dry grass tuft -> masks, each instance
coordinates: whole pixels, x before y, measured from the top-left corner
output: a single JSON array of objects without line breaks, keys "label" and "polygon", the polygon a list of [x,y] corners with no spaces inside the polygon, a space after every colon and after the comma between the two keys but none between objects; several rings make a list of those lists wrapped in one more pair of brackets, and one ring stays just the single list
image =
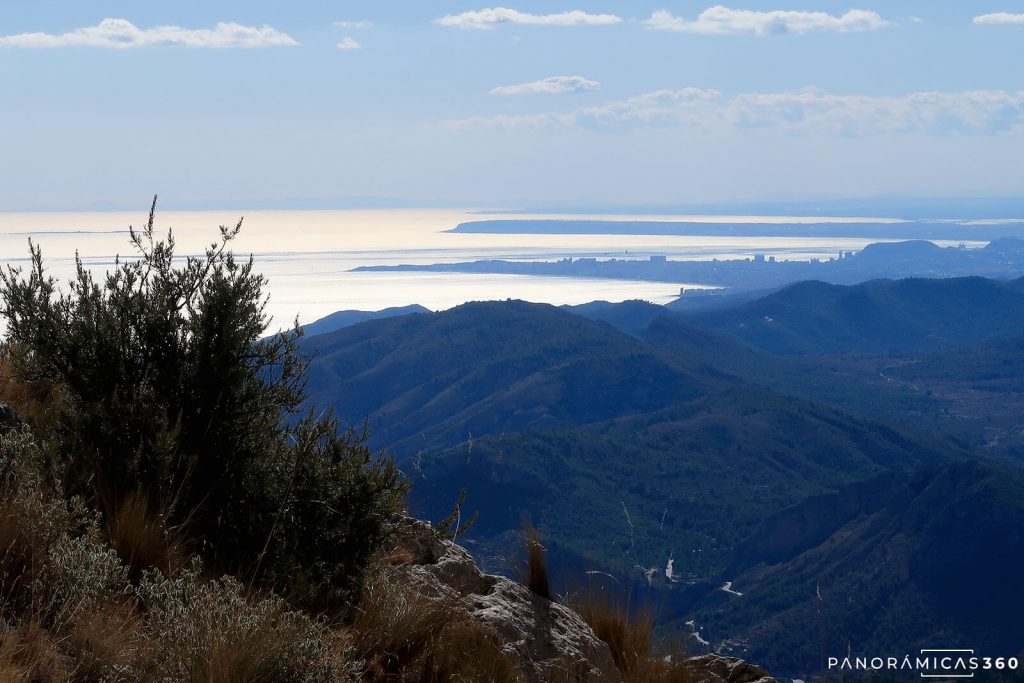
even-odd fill
[{"label": "dry grass tuft", "polygon": [[450,622],[425,658],[421,680],[441,682],[454,681],[486,681],[496,683],[510,683],[522,680],[512,663],[501,650],[497,636],[489,629],[467,618]]},{"label": "dry grass tuft", "polygon": [[494,683],[511,683],[521,680],[512,663],[501,650],[498,636],[487,627],[474,621],[450,601],[440,598],[430,598],[405,585],[385,572],[379,572],[366,580],[360,603],[354,614],[350,635],[355,645],[357,657],[364,662],[364,681],[488,681]]},{"label": "dry grass tuft", "polygon": [[394,548],[390,551],[383,555],[380,561],[382,565],[391,566],[398,566],[407,565],[413,562],[415,558],[413,551],[405,547],[399,546]]},{"label": "dry grass tuft", "polygon": [[129,604],[107,606],[101,609],[85,610],[79,613],[69,632],[67,641],[76,664],[75,680],[102,681],[111,670],[126,671],[145,656],[145,641],[142,635],[143,620],[140,614]]},{"label": "dry grass tuft", "polygon": [[685,656],[680,652],[675,652],[672,657],[666,658],[655,651],[653,640],[654,615],[648,610],[631,610],[624,601],[615,601],[606,593],[596,594],[591,591],[573,605],[599,638],[608,645],[615,663],[622,675],[624,683],[689,683],[694,679],[690,670],[684,662]]},{"label": "dry grass tuft", "polygon": [[12,497],[0,502],[0,588],[8,599],[21,595],[30,588],[38,569],[42,567],[46,554],[45,543],[37,542],[24,515],[26,506],[22,500]]},{"label": "dry grass tuft", "polygon": [[551,600],[553,596],[550,586],[550,580],[544,548],[538,539],[537,530],[528,522],[524,522],[524,550],[526,557],[526,569],[524,582],[531,592],[541,597]]},{"label": "dry grass tuft", "polygon": [[618,669],[625,674],[637,668],[638,664],[652,656],[653,619],[649,613],[630,613],[629,607],[615,601],[605,593],[598,594],[590,593],[574,607],[594,631],[596,635],[608,645]]},{"label": "dry grass tuft", "polygon": [[6,630],[0,636],[0,681],[15,683],[55,683],[68,680],[71,674],[66,660],[61,654],[57,644],[37,620],[34,619],[18,628]]},{"label": "dry grass tuft", "polygon": [[186,555],[184,545],[179,536],[166,527],[166,515],[152,510],[146,497],[142,493],[134,492],[127,496],[109,517],[107,529],[110,544],[136,577],[145,569],[155,568],[170,576],[183,566]]}]

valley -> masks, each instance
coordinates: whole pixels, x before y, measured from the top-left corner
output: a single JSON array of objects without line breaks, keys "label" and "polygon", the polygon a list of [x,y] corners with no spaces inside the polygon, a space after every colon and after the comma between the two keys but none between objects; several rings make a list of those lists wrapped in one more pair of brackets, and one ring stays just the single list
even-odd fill
[{"label": "valley", "polygon": [[[623,590],[656,607],[661,630],[691,634],[690,620],[702,629],[689,644],[770,663],[780,675],[813,672],[819,656],[815,595],[828,606],[826,645],[834,652],[845,637],[855,650],[963,636],[997,647],[1013,605],[996,606],[987,598],[953,600],[954,586],[1015,586],[1024,535],[1021,445],[1019,362],[1024,300],[1020,282],[975,278],[879,280],[850,286],[805,282],[736,306],[692,312],[637,302],[559,308],[516,301],[472,303],[439,313],[416,313],[356,324],[303,340],[304,349],[315,350],[311,394],[354,425],[366,420],[374,444],[393,453],[413,484],[409,509],[432,520],[446,516],[465,488],[465,509],[480,515],[465,541],[484,568],[515,575],[519,532],[525,518],[541,530],[559,590]],[[941,574],[927,573],[920,557],[954,557],[974,528],[1004,535],[975,539],[979,550],[998,554],[983,564],[943,562]],[[869,583],[872,591],[850,602]]]}]

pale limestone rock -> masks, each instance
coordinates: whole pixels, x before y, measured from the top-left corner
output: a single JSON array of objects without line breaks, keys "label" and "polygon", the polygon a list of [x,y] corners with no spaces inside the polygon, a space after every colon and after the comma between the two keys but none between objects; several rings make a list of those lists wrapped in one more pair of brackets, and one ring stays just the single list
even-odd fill
[{"label": "pale limestone rock", "polygon": [[[524,586],[505,577],[482,573],[466,549],[450,541],[438,538],[428,523],[407,517],[398,536],[397,547],[405,560],[391,568],[394,578],[416,588],[418,592],[433,598],[450,600],[464,608],[470,617],[493,630],[500,638],[503,650],[517,665],[526,681],[536,682],[573,680],[589,683],[614,683],[622,681],[607,644],[600,640],[579,614],[565,606],[533,594]],[[694,683],[777,683],[762,669],[736,658],[711,654],[689,659],[694,675]]]},{"label": "pale limestone rock", "polygon": [[573,672],[579,680],[597,683],[620,681],[620,677],[607,645],[597,637],[579,614],[569,608],[533,594],[524,586],[505,577],[483,574],[467,551],[457,544],[437,538],[428,524],[411,519],[406,521],[398,542],[398,547],[409,553],[411,561],[395,567],[393,571],[424,594],[457,600],[473,619],[493,629],[501,637],[503,651],[517,663],[528,681],[545,681],[561,677],[560,672]]}]

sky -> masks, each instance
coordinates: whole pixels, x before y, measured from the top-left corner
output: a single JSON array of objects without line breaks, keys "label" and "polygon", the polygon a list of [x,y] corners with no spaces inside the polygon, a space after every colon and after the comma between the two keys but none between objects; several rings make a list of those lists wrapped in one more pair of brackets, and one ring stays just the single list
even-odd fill
[{"label": "sky", "polygon": [[691,2],[472,2],[277,0],[206,1],[36,0],[0,3],[0,211],[145,208],[155,192],[165,208],[311,208],[449,206],[496,208],[643,206],[883,197],[1022,197],[1024,189],[1024,0],[907,0]]}]

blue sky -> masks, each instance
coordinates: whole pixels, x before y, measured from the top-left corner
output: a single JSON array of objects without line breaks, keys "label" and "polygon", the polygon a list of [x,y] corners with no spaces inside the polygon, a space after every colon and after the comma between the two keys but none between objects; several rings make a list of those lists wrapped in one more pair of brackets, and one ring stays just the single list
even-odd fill
[{"label": "blue sky", "polygon": [[655,206],[693,203],[891,196],[1020,196],[1024,194],[1024,7],[1022,0],[937,0],[870,2],[616,2],[267,2],[154,2],[38,0],[0,5],[0,210],[138,207],[158,191],[166,208],[383,205],[540,206]]}]

